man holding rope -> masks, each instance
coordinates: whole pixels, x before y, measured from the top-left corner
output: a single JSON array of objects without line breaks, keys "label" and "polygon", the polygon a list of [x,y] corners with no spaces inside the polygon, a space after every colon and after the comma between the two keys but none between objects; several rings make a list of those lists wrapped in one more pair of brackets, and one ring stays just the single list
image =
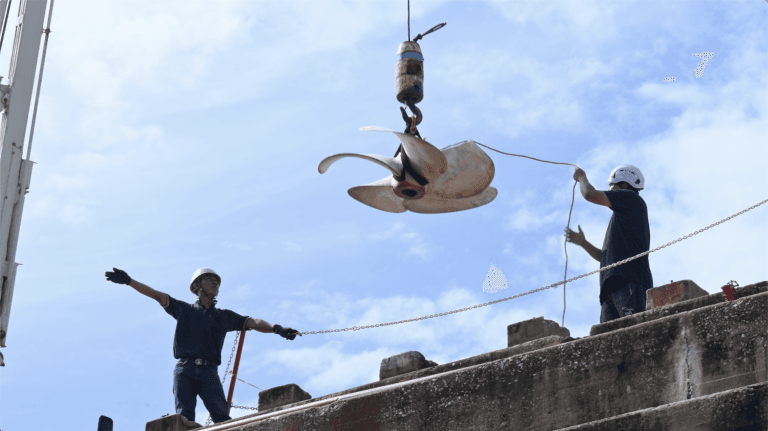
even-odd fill
[{"label": "man holding rope", "polygon": [[199,268],[193,275],[189,289],[199,298],[193,305],[177,299],[130,278],[125,271],[113,268],[113,272],[105,272],[107,280],[120,284],[125,284],[160,303],[168,314],[177,320],[173,349],[175,358],[179,360],[174,371],[174,389],[176,411],[188,420],[194,422],[197,397],[199,395],[210,414],[213,422],[218,423],[231,419],[228,406],[218,374],[217,368],[221,363],[221,353],[227,332],[252,329],[265,333],[275,333],[291,341],[299,334],[297,330],[270,324],[262,320],[240,315],[230,310],[215,308],[221,277],[210,268]]},{"label": "man holding rope", "polygon": [[[640,170],[632,165],[622,165],[613,170],[609,178],[609,191],[598,191],[589,182],[583,169],[576,168],[573,177],[579,183],[582,196],[591,203],[608,207],[613,211],[601,250],[587,241],[581,227],[577,233],[569,229],[566,234],[568,241],[584,248],[587,253],[600,263],[601,268],[647,251],[650,247],[650,231],[646,204],[638,194],[644,187],[644,179]],[[647,255],[625,264],[600,272],[600,294],[599,299],[602,306],[600,321],[602,323],[639,312],[645,311],[646,291],[654,286]]]}]

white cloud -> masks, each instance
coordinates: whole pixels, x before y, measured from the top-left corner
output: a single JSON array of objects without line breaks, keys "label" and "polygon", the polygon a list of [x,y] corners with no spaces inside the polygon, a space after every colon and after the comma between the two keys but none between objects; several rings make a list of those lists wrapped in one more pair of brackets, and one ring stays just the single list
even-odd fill
[{"label": "white cloud", "polygon": [[[248,370],[256,375],[256,368],[266,367],[276,374],[290,373],[293,379],[314,396],[319,396],[378,380],[379,365],[383,358],[411,350],[421,351],[427,359],[442,363],[506,347],[506,325],[543,315],[550,319],[558,318],[558,314],[552,313],[544,306],[519,307],[514,300],[506,303],[420,321],[364,330],[316,335],[305,335],[301,341],[322,343],[311,347],[294,346],[270,350],[264,353],[265,361]],[[479,293],[479,289],[470,290],[460,287],[449,287],[435,299],[418,296],[390,296],[356,299],[337,293],[326,293],[316,288],[311,294],[314,301],[287,302],[282,306],[294,316],[303,316],[302,321],[294,325],[323,329],[343,328],[390,322],[430,315],[462,308],[490,300],[487,296]],[[509,288],[503,295],[519,293]]]},{"label": "white cloud", "polygon": [[419,256],[423,259],[429,258],[433,253],[434,247],[428,245],[421,235],[417,232],[413,230],[405,224],[397,221],[385,230],[368,234],[367,237],[373,241],[386,241],[391,240],[397,242],[408,244],[408,249],[407,254]]},{"label": "white cloud", "polygon": [[70,191],[84,188],[86,184],[87,180],[85,176],[81,174],[79,174],[72,176],[67,176],[52,174],[47,178],[43,184],[43,187],[55,188],[58,192],[65,191]]}]

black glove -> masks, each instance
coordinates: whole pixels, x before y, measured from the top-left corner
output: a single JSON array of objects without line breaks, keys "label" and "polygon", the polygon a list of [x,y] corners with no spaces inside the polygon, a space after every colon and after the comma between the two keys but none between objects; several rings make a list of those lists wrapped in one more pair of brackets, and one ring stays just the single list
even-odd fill
[{"label": "black glove", "polygon": [[273,330],[277,334],[289,340],[294,340],[297,334],[301,336],[297,330],[290,328],[283,328],[282,326],[275,324]]},{"label": "black glove", "polygon": [[108,281],[112,281],[114,283],[129,285],[131,281],[131,279],[125,271],[113,267],[114,272],[105,272],[105,275]]}]

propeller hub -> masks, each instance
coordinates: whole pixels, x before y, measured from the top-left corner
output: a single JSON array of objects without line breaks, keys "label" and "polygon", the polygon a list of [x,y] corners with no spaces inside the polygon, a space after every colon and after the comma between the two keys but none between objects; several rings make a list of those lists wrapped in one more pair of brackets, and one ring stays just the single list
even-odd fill
[{"label": "propeller hub", "polygon": [[422,198],[425,194],[425,187],[420,185],[414,181],[415,182],[408,181],[407,179],[398,183],[394,190],[395,195],[401,198],[408,200],[417,200]]}]

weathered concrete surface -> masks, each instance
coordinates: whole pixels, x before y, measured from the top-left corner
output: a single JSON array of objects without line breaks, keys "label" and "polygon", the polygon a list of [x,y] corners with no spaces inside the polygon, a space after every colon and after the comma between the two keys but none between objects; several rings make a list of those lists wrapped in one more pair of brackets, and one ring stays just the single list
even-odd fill
[{"label": "weathered concrete surface", "polygon": [[382,359],[380,366],[380,372],[379,376],[380,380],[384,380],[393,377],[431,367],[437,365],[435,362],[426,360],[424,356],[420,352],[414,351],[410,351]]},{"label": "weathered concrete surface", "polygon": [[180,414],[172,414],[146,423],[145,431],[184,431],[201,428],[203,426],[196,422],[188,420]]},{"label": "weathered concrete surface", "polygon": [[304,391],[297,384],[288,384],[282,386],[276,387],[259,392],[259,396],[258,407],[259,411],[268,410],[277,407],[302,401],[311,399],[311,395]]},{"label": "weathered concrete surface", "polygon": [[[608,322],[594,325],[591,329],[590,335],[597,335],[636,325],[680,313],[684,313],[693,310],[708,306],[726,302],[722,292],[709,295],[690,300],[669,305],[653,310],[635,314]],[[734,295],[737,300],[749,296],[761,293],[768,292],[768,281],[761,282],[734,289]]]},{"label": "weathered concrete surface", "polygon": [[519,345],[482,354],[449,363],[443,364],[368,384],[302,402],[267,410],[261,410],[257,413],[249,416],[261,415],[320,401],[337,398],[342,396],[391,385],[424,377],[436,375],[451,371],[498,360],[530,352],[568,341],[558,336],[550,336]]},{"label": "weathered concrete surface", "polygon": [[563,328],[555,322],[550,320],[545,320],[543,316],[512,324],[507,327],[508,347],[511,347],[541,338],[549,336],[557,336],[565,338],[570,336],[570,332],[567,328]]},{"label": "weathered concrete surface", "polygon": [[685,430],[708,431],[753,431],[768,430],[768,384],[762,383],[746,387],[639,411],[563,429],[559,431],[630,431],[634,430],[657,431],[676,431]]},{"label": "weathered concrete surface", "polygon": [[656,308],[709,295],[709,293],[700,287],[694,282],[690,280],[682,280],[650,289],[646,293],[646,311]]},{"label": "weathered concrete surface", "polygon": [[211,427],[211,431],[221,429],[258,431],[289,430],[421,430],[425,431],[511,429],[555,430],[672,403],[765,381],[768,349],[768,292],[665,317],[601,335],[588,337],[499,360],[300,406],[264,415],[231,421],[231,428]]}]

